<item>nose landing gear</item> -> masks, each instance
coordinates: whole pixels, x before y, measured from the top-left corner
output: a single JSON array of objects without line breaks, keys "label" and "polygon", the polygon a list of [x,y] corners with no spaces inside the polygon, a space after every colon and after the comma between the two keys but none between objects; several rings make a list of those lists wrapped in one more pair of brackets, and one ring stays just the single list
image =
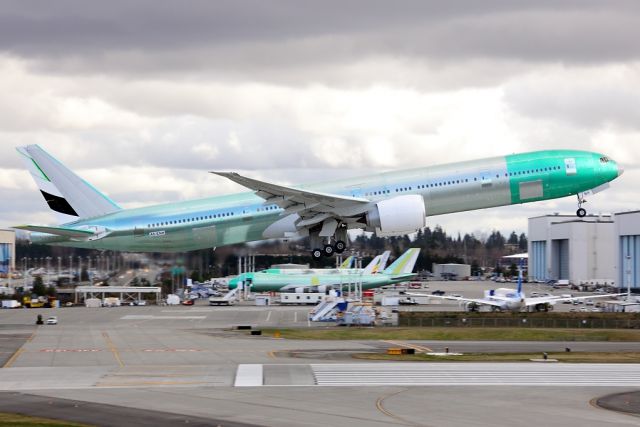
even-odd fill
[{"label": "nose landing gear", "polygon": [[576,211],[576,215],[580,218],[582,218],[586,216],[587,212],[583,207],[582,209],[582,204],[586,203],[587,201],[582,194],[577,194],[578,202],[578,210]]}]

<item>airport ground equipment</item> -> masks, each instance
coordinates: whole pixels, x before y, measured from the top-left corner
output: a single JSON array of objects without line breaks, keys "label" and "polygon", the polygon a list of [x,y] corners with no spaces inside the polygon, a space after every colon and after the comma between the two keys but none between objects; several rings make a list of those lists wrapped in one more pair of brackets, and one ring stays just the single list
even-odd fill
[{"label": "airport ground equipment", "polygon": [[238,298],[239,294],[241,288],[236,288],[231,290],[222,296],[213,296],[209,298],[209,305],[213,306],[216,305],[225,305],[227,306],[235,304]]},{"label": "airport ground equipment", "polygon": [[59,215],[59,225],[26,224],[15,227],[32,232],[31,241],[39,243],[92,249],[148,252],[180,252],[275,238],[310,237],[312,256],[317,257],[345,251],[348,229],[374,231],[381,236],[410,234],[424,227],[428,216],[577,196],[579,218],[586,215],[583,205],[586,192],[596,193],[607,188],[608,184],[623,173],[623,168],[612,159],[600,153],[572,150],[548,150],[383,173],[306,185],[286,186],[258,180],[231,172],[213,172],[249,189],[249,192],[129,209],[124,209],[70,170],[36,144],[17,148],[50,209]]},{"label": "airport ground equipment", "polygon": [[315,322],[328,321],[332,321],[336,320],[336,312],[344,311],[348,308],[348,303],[343,297],[336,297],[328,296],[323,300],[309,313],[309,320]]},{"label": "airport ground equipment", "polygon": [[87,299],[94,298],[102,300],[108,297],[112,297],[117,296],[121,302],[128,304],[128,303],[143,300],[143,295],[151,295],[154,297],[156,304],[160,304],[161,288],[159,287],[125,286],[79,286],[75,288],[75,304],[81,303]]},{"label": "airport ground equipment", "polygon": [[368,305],[358,304],[350,304],[347,310],[342,313],[342,315],[337,317],[337,325],[342,326],[374,326],[376,321],[376,313],[374,308]]}]

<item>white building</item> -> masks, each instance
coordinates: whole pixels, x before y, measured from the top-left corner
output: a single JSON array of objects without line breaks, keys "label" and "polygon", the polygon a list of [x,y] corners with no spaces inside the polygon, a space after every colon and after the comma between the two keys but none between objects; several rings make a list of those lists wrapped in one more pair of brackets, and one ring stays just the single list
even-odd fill
[{"label": "white building", "polygon": [[609,284],[616,281],[618,277],[616,261],[616,249],[615,224],[612,215],[589,216],[582,218],[560,215],[548,215],[529,219],[528,235],[529,243],[529,268],[528,272],[530,280],[567,280],[574,284],[586,283]]},{"label": "white building", "polygon": [[616,232],[618,242],[617,255],[618,274],[616,278],[622,289],[626,289],[629,286],[636,289],[640,288],[640,211],[634,211],[630,212],[624,212],[615,214]]},{"label": "white building", "polygon": [[0,230],[0,277],[6,277],[11,272],[15,271],[15,231],[11,230]]},{"label": "white building", "polygon": [[628,284],[637,291],[640,287],[640,210],[609,215],[589,216],[584,218],[562,215],[548,215],[529,219],[528,233],[529,243],[529,268],[528,272],[530,280],[567,280],[575,285],[583,283],[601,285],[615,284],[625,291]]}]

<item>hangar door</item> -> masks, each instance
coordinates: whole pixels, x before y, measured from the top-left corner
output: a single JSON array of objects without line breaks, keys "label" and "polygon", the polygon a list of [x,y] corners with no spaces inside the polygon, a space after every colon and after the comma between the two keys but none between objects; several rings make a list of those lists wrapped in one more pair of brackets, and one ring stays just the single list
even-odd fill
[{"label": "hangar door", "polygon": [[529,255],[529,276],[534,280],[547,280],[546,250],[547,246],[546,241],[531,241],[531,252]]},{"label": "hangar door", "polygon": [[569,240],[567,239],[552,240],[552,277],[558,280],[569,280]]},{"label": "hangar door", "polygon": [[640,286],[640,236],[636,235],[630,236],[620,236],[620,257],[619,264],[620,276],[618,280],[619,286],[625,290],[630,282],[632,288],[636,288]]}]

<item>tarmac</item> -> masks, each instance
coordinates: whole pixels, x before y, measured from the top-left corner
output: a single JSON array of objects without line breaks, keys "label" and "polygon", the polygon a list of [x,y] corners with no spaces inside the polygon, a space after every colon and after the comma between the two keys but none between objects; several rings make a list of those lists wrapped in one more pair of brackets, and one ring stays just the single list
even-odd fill
[{"label": "tarmac", "polygon": [[[310,307],[213,307],[198,305],[190,307],[156,306],[105,308],[20,309],[0,311],[0,350],[4,366],[0,371],[0,391],[4,391],[0,411],[14,411],[96,425],[172,425],[176,424],[238,426],[322,426],[348,423],[353,426],[411,425],[416,426],[526,426],[543,421],[546,426],[638,426],[637,416],[603,409],[595,403],[602,396],[640,391],[640,365],[496,364],[410,364],[364,362],[348,358],[347,353],[375,351],[400,344],[439,351],[448,346],[453,351],[563,351],[567,345],[574,350],[611,351],[640,350],[640,343],[439,342],[433,341],[390,342],[386,341],[318,341],[274,339],[231,331],[234,326],[275,327],[323,327],[306,321]],[[34,326],[37,314],[58,316],[59,324]]]}]

